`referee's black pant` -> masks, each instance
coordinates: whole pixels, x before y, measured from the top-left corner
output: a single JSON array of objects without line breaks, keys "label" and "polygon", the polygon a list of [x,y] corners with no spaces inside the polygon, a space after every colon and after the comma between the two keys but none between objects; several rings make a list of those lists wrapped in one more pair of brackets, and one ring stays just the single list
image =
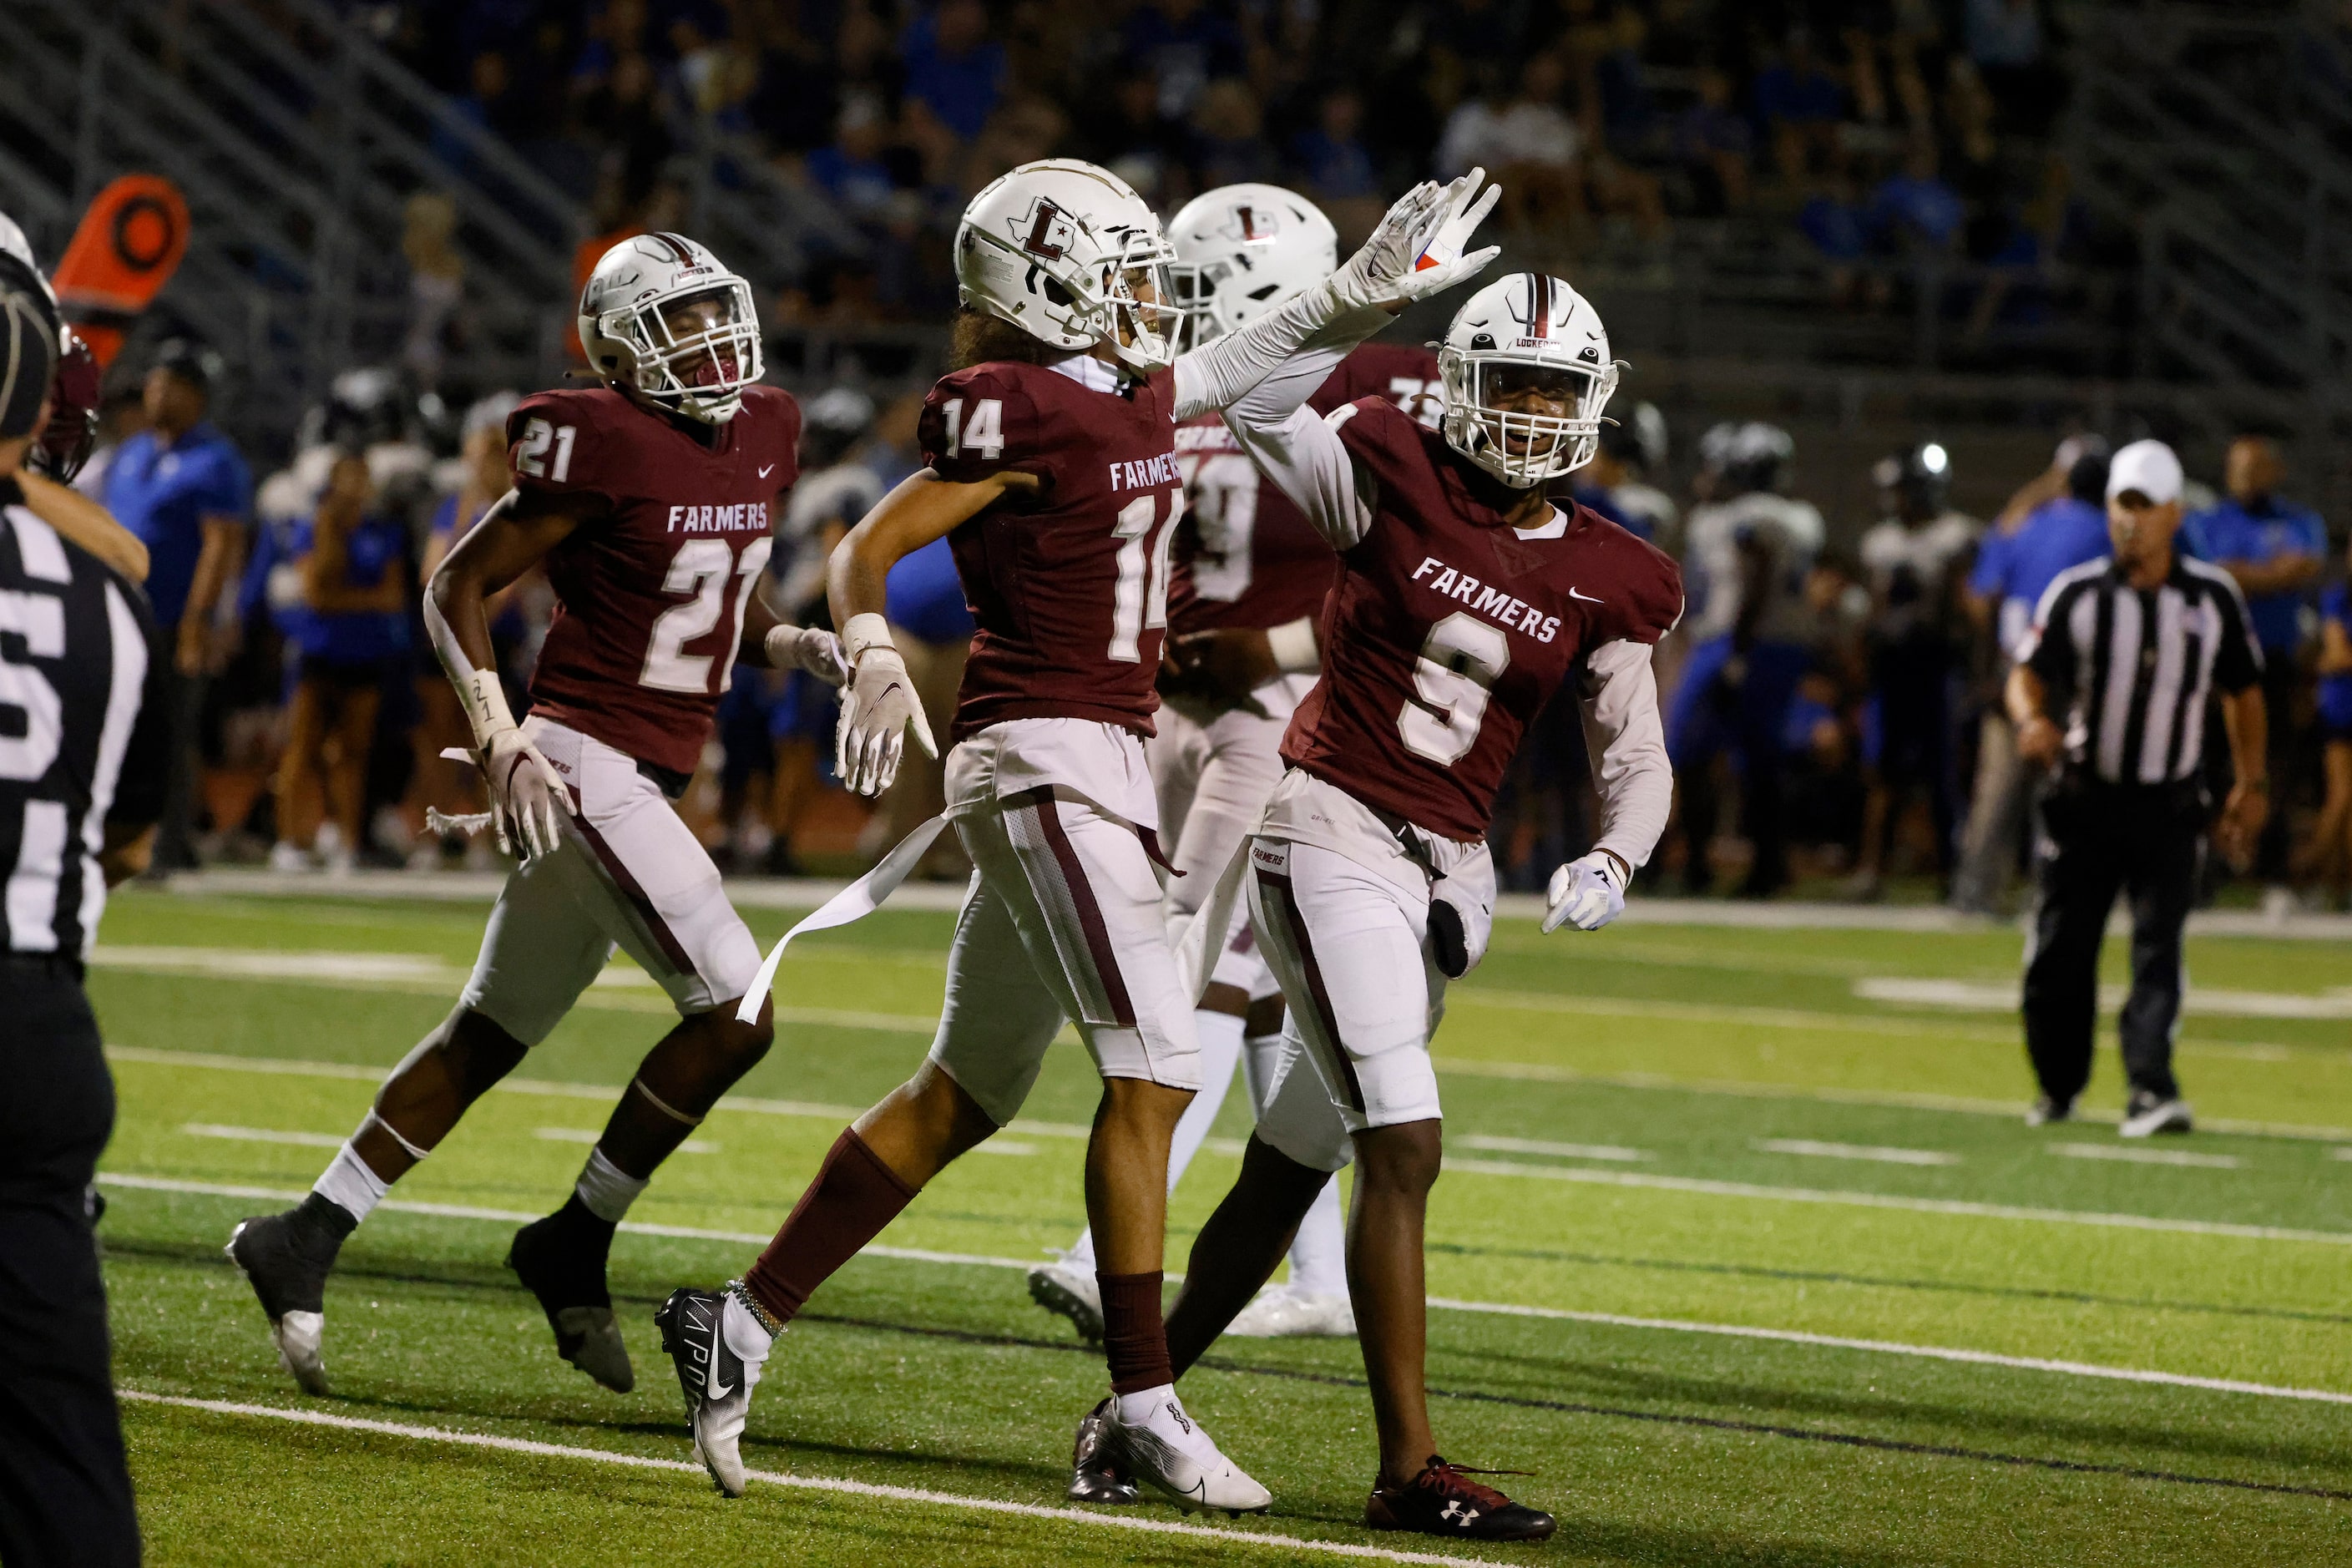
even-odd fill
[{"label": "referee's black pant", "polygon": [[66,959],[0,954],[0,1562],[11,1568],[47,1568],[54,1564],[110,1568],[140,1561],[139,1535],[110,1371],[106,1307],[93,1229],[95,1167],[115,1119],[113,1089],[77,964]]},{"label": "referee's black pant", "polygon": [[2194,785],[2125,786],[2069,780],[2048,790],[2040,804],[2041,827],[2035,856],[2038,895],[2023,984],[2023,1014],[2029,1054],[2043,1093],[2060,1103],[2071,1102],[2089,1081],[2097,1005],[2097,963],[2107,918],[2119,893],[2127,893],[2132,915],[2131,986],[2120,1020],[2121,1052],[2130,1089],[2169,1100],[2179,1092],[2171,1067],[2173,1035],[2183,998],[2183,929],[2193,902],[2203,854],[2205,816],[2201,795]]}]

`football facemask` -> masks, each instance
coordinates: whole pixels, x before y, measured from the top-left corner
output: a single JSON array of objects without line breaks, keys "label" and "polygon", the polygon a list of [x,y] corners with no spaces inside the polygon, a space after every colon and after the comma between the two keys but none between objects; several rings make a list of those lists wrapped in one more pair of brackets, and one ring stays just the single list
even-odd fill
[{"label": "football facemask", "polygon": [[1438,353],[1447,403],[1443,432],[1454,449],[1516,489],[1530,488],[1585,465],[1598,452],[1602,412],[1616,387],[1620,367],[1609,355],[1605,331],[1591,307],[1562,281],[1534,274],[1521,274],[1482,289],[1458,312]]},{"label": "football facemask", "polygon": [[582,297],[581,338],[595,369],[652,403],[708,423],[723,423],[739,411],[742,388],[761,381],[764,369],[761,334],[750,285],[696,242],[667,234],[638,237],[617,245],[601,260]]}]

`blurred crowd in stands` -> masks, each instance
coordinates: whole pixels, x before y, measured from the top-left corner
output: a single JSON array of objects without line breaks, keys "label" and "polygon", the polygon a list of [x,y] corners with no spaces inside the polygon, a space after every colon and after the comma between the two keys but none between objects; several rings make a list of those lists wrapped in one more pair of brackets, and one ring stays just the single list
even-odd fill
[{"label": "blurred crowd in stands", "polygon": [[[1779,426],[1752,421],[1671,433],[1656,407],[1622,401],[1600,458],[1573,477],[1575,498],[1661,544],[1684,563],[1689,607],[1660,655],[1679,817],[1649,876],[1665,890],[1878,898],[1936,893],[1979,913],[2009,908],[2026,854],[2031,786],[1995,695],[2044,586],[2063,569],[2106,554],[2104,439],[2070,434],[1990,520],[1951,507],[1952,455],[1933,439],[1888,453],[1874,466],[1874,521],[1835,531],[1801,493],[1794,441]],[[158,860],[165,868],[261,860],[286,870],[491,864],[489,841],[433,826],[481,806],[472,764],[442,757],[468,732],[416,622],[420,583],[507,486],[506,392],[433,420],[397,372],[352,371],[306,422],[288,465],[259,479],[205,413],[219,363],[208,351],[174,340],[106,408],[104,446],[79,480],[149,544],[155,614],[175,652],[182,768]],[[2284,495],[2279,447],[2250,433],[2192,494],[2183,542],[2242,584],[2267,661],[2275,812],[2253,872],[2274,907],[2343,903],[2352,879],[2352,605],[2323,520]],[[939,806],[940,772],[911,757],[892,794],[870,814],[832,775],[833,694],[806,677],[740,667],[684,813],[726,866],[740,872],[845,871],[867,861]],[[822,563],[846,527],[916,465],[917,391],[883,401],[840,385],[804,396],[803,475],[780,522],[770,593],[787,616],[823,623]],[[1527,889],[1587,847],[1590,791],[1580,724],[1567,701],[1547,715],[1518,756],[1494,835],[1505,886]],[[945,726],[971,625],[944,548],[903,562],[890,581],[889,613],[929,712]],[[537,576],[518,582],[497,608],[493,635],[518,712],[552,599]],[[959,874],[948,850],[930,873]]]},{"label": "blurred crowd in stands", "polygon": [[[1501,226],[1534,252],[1662,267],[1675,225],[1734,216],[1764,225],[1835,300],[1858,308],[1894,306],[1923,268],[1974,268],[1938,307],[1981,328],[2042,310],[2057,265],[2095,247],[2050,136],[2068,91],[2042,0],[364,0],[357,7],[393,51],[592,208],[598,234],[679,226],[708,138],[822,198],[831,226],[776,302],[780,321],[935,321],[954,302],[948,247],[964,200],[991,176],[1025,159],[1066,153],[1111,166],[1166,213],[1202,189],[1242,179],[1290,184],[1327,207],[1345,240],[1362,235],[1391,196],[1418,179],[1483,163],[1505,186]],[[430,213],[411,247],[421,310],[446,320],[456,275],[433,264]]]}]

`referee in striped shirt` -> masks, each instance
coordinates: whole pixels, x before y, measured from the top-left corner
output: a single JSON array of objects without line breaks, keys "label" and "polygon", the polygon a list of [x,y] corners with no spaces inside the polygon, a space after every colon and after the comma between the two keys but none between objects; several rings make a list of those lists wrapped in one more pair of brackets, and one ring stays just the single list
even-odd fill
[{"label": "referee in striped shirt", "polygon": [[112,1129],[115,1097],[81,977],[110,884],[139,870],[163,804],[169,719],[157,697],[165,668],[142,591],[70,539],[114,530],[101,514],[60,528],[43,519],[64,500],[55,488],[21,471],[30,444],[45,422],[61,325],[38,278],[14,257],[0,256],[0,923],[7,939],[0,950],[0,1563],[136,1565],[141,1546],[111,1380],[106,1306],[95,1241],[95,1165]]},{"label": "referee in striped shirt", "polygon": [[2105,492],[2112,557],[2074,567],[2049,584],[2005,693],[2021,758],[2051,771],[2041,801],[2042,830],[2036,847],[2037,898],[2021,1003],[2028,1049],[2042,1090],[2029,1123],[2066,1121],[2089,1078],[2096,1006],[2096,967],[2107,917],[2119,892],[2128,894],[2132,916],[2132,984],[2120,1018],[2121,1051],[2130,1088],[2120,1131],[2126,1138],[2190,1130],[2191,1119],[2171,1069],[2172,1040],[2183,997],[2182,933],[2198,883],[2210,808],[2200,782],[2207,700],[2219,693],[2236,780],[2215,828],[2220,847],[2237,862],[2252,848],[2268,811],[2261,655],[2240,589],[2224,571],[2177,553],[2173,539],[2181,520],[2182,468],[2169,447],[2149,439],[2115,453]]}]

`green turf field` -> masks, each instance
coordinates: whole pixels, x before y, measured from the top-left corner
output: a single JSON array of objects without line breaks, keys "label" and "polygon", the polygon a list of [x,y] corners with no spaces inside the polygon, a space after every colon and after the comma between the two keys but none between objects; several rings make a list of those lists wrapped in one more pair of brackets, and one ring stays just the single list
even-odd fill
[{"label": "green turf field", "polygon": [[[1488,1561],[1832,1565],[1941,1563],[2334,1563],[2352,1561],[2352,964],[2342,943],[2192,939],[2195,981],[2253,998],[2186,1021],[2179,1067],[2209,1131],[2147,1147],[2117,1141],[2111,1049],[2089,1096],[2111,1119],[2029,1131],[2016,1116],[2030,1090],[2012,1017],[1872,998],[2014,984],[2016,933],[1727,929],[1648,924],[1554,938],[1507,922],[1481,972],[1456,988],[1438,1046],[1449,1146],[1430,1227],[1432,1412],[1449,1458],[1537,1472],[1506,1486],[1562,1520],[1548,1546],[1486,1549]],[[796,947],[782,971],[778,1048],[657,1178],[614,1247],[614,1286],[640,1385],[615,1397],[554,1359],[538,1309],[499,1265],[516,1221],[559,1204],[609,1105],[668,1010],[642,975],[621,970],[355,1235],[327,1299],[332,1400],[304,1399],[277,1367],[257,1307],[218,1250],[234,1219],[304,1190],[365,1107],[376,1078],[446,1011],[480,934],[480,907],[135,894],[111,906],[91,991],[115,1057],[121,1119],[103,1172],[118,1375],[155,1563],[1312,1563],[1448,1548],[1360,1529],[1373,1447],[1353,1342],[1228,1342],[1183,1384],[1188,1405],[1277,1499],[1270,1518],[1205,1525],[1147,1504],[1119,1528],[1059,1512],[1070,1426],[1100,1391],[1100,1361],[1027,1302],[1020,1269],[1081,1227],[1080,1155],[1096,1086],[1081,1049],[1056,1047],[1023,1122],[952,1170],[818,1297],[769,1363],[744,1454],[773,1480],[730,1504],[688,1461],[678,1398],[649,1319],[669,1288],[737,1273],[775,1227],[846,1116],[905,1076],[925,1047],[941,988],[949,916],[890,911]],[[1171,1206],[1171,1268],[1233,1173],[1247,1114],[1238,1092]]]}]

